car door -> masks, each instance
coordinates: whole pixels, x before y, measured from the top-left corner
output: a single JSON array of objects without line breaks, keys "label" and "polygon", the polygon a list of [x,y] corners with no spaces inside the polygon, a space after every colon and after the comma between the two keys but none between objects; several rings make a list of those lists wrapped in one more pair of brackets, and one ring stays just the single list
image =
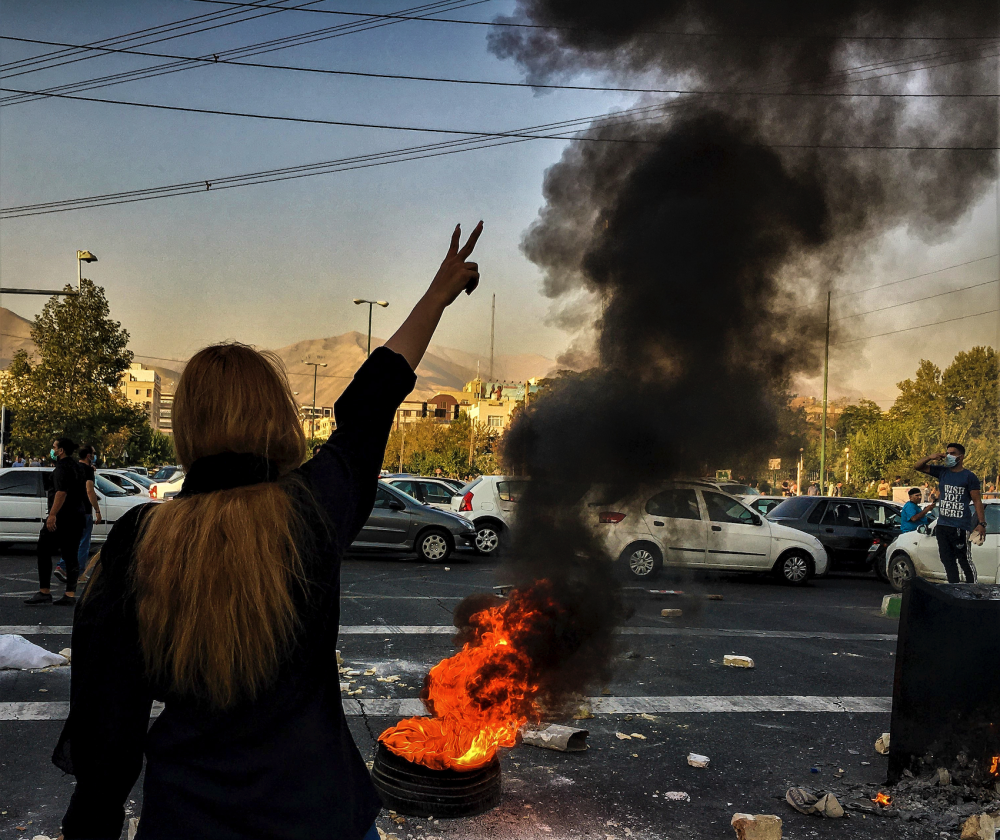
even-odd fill
[{"label": "car door", "polygon": [[375,502],[372,512],[353,545],[401,545],[406,539],[410,524],[410,515],[403,502],[387,488],[380,485],[377,489]]},{"label": "car door", "polygon": [[5,538],[23,541],[37,538],[47,507],[42,488],[41,476],[37,471],[21,468],[14,468],[0,475],[0,532]]},{"label": "car door", "polygon": [[971,545],[972,560],[977,572],[978,582],[983,583],[1000,583],[1000,572],[998,572],[998,562],[1000,562],[1000,504],[986,504],[985,509],[987,527],[985,541],[983,546]]},{"label": "car door", "polygon": [[695,490],[690,488],[670,488],[654,495],[647,500],[643,510],[643,519],[649,531],[660,547],[664,562],[669,565],[680,565],[703,566],[706,562],[707,524],[704,520]]},{"label": "car door", "polygon": [[453,494],[447,486],[441,483],[429,481],[422,481],[418,483],[423,496],[423,501],[427,504],[439,509],[447,511],[451,511],[451,502]]},{"label": "car door", "polygon": [[771,540],[770,531],[764,526],[761,518],[736,500],[721,493],[707,490],[701,490],[709,521],[709,529],[707,533],[707,565],[728,568],[748,568],[767,569],[771,567],[770,548]]},{"label": "car door", "polygon": [[[871,501],[863,501],[862,506],[872,540],[869,545],[869,555],[873,558],[882,556],[885,548],[895,540],[900,534],[900,513],[898,509],[883,502]],[[879,545],[874,544],[875,539],[879,540]]]},{"label": "car door", "polygon": [[855,501],[832,499],[826,503],[826,508],[820,520],[818,537],[826,547],[832,561],[842,565],[862,565],[866,562],[872,542],[872,535],[870,529],[866,527],[859,504]]}]

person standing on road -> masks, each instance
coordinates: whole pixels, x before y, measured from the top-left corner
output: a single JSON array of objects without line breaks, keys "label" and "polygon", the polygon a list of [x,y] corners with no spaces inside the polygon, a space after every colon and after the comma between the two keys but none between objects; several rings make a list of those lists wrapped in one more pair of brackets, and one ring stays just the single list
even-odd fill
[{"label": "person standing on road", "polygon": [[[316,456],[305,462],[306,442],[286,374],[278,358],[236,343],[206,347],[187,363],[174,395],[173,432],[178,459],[187,472],[182,491],[171,503],[135,506],[117,521],[101,551],[74,621],[72,703],[52,762],[77,779],[61,829],[69,840],[118,837],[124,821],[124,805],[146,759],[140,832],[142,840],[322,840],[377,840],[374,822],[382,805],[347,724],[333,652],[339,631],[340,559],[373,510],[384,452],[398,407],[415,386],[417,369],[445,308],[479,283],[478,265],[467,261],[483,228],[480,222],[463,248],[456,227],[448,254],[424,295],[385,346],[374,349],[336,403],[336,429]],[[166,705],[151,728],[148,723],[154,698]]]},{"label": "person standing on road", "polygon": [[891,492],[891,487],[886,479],[882,479],[877,489],[877,494],[879,499],[886,500],[888,499]]},{"label": "person standing on road", "polygon": [[902,507],[900,526],[901,533],[915,532],[921,525],[927,525],[930,521],[927,515],[935,506],[934,501],[921,508],[922,490],[916,487],[909,490],[907,503]]},{"label": "person standing on road", "polygon": [[22,453],[18,453],[17,457],[11,465],[13,467],[24,467],[27,466]]},{"label": "person standing on road", "polygon": [[[949,443],[945,452],[925,457],[914,465],[914,469],[938,478],[939,487],[939,516],[935,530],[940,559],[945,569],[949,583],[959,583],[959,565],[968,584],[976,581],[976,569],[972,562],[969,540],[974,536],[981,540],[985,535],[986,521],[979,478],[973,473],[964,468],[965,448],[961,443]],[[930,464],[931,461],[943,461],[943,464]],[[975,513],[975,522],[973,516],[973,506]]]},{"label": "person standing on road", "polygon": [[[84,504],[85,513],[83,530],[80,541],[78,553],[78,567],[81,573],[86,569],[89,560],[93,528],[94,522],[100,524],[103,520],[95,487],[95,480],[96,474],[94,466],[95,455],[93,447],[88,444],[79,447],[79,467],[83,475],[85,489]],[[54,572],[56,577],[63,581],[67,580],[65,558],[61,558]]]},{"label": "person standing on road", "polygon": [[[71,456],[76,447],[75,443],[66,437],[53,441],[50,457],[58,461],[51,475],[51,488],[48,493],[49,513],[39,535],[37,554],[40,589],[35,595],[25,601],[26,605],[54,604],[62,606],[76,606],[75,590],[79,572],[78,555],[84,524],[84,482],[82,473]],[[54,551],[58,551],[66,563],[66,590],[63,597],[54,601],[51,595],[52,558]]]}]

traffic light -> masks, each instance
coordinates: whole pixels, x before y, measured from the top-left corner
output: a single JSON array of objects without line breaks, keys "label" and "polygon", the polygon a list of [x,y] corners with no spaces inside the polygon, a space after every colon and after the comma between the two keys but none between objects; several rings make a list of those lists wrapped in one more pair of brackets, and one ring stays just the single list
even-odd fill
[{"label": "traffic light", "polygon": [[2,416],[0,416],[0,442],[4,445],[9,444],[11,439],[11,430],[14,417],[14,411],[3,406],[2,411]]}]

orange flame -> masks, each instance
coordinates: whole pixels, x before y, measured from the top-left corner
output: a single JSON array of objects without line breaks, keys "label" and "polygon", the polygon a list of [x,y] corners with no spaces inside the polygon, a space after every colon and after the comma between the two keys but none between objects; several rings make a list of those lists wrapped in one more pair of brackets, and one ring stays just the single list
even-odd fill
[{"label": "orange flame", "polygon": [[989,772],[992,775],[1000,775],[1000,755],[992,756]]},{"label": "orange flame", "polygon": [[499,747],[515,747],[520,728],[530,720],[541,719],[534,699],[539,690],[534,664],[525,647],[533,637],[537,640],[540,623],[554,603],[539,592],[547,586],[546,581],[534,586],[530,595],[514,590],[506,603],[474,613],[468,620],[474,637],[457,653],[434,666],[428,676],[422,698],[432,717],[416,717],[403,720],[383,732],[378,738],[392,752],[411,761],[436,769],[472,770],[491,762]]},{"label": "orange flame", "polygon": [[873,802],[882,807],[887,807],[892,803],[891,797],[886,794],[880,791],[872,800]]}]

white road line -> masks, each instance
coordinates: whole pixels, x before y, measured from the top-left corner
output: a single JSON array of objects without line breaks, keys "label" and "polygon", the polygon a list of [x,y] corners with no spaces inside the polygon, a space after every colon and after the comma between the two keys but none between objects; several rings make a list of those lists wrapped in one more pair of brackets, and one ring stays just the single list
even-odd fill
[{"label": "white road line", "polygon": [[[841,633],[821,631],[749,630],[713,628],[627,626],[619,628],[617,632],[622,635],[761,638],[806,639],[834,640],[855,642],[868,641],[896,641],[897,636],[893,634],[865,633]],[[340,628],[340,636],[427,635],[441,635],[450,636],[456,633],[456,628],[450,625],[347,625]],[[0,627],[0,634],[37,635],[69,635],[73,629],[70,625],[13,625]]]},{"label": "white road line", "polygon": [[[826,696],[710,696],[614,697],[602,696],[587,699],[594,715],[634,714],[776,713],[889,713],[892,701],[890,697]],[[357,717],[364,713],[370,716],[403,717],[426,714],[423,705],[419,699],[347,699],[343,701],[346,716]],[[0,702],[0,721],[22,721],[65,720],[69,711],[69,702]],[[151,717],[156,717],[163,708],[155,703]]]}]

